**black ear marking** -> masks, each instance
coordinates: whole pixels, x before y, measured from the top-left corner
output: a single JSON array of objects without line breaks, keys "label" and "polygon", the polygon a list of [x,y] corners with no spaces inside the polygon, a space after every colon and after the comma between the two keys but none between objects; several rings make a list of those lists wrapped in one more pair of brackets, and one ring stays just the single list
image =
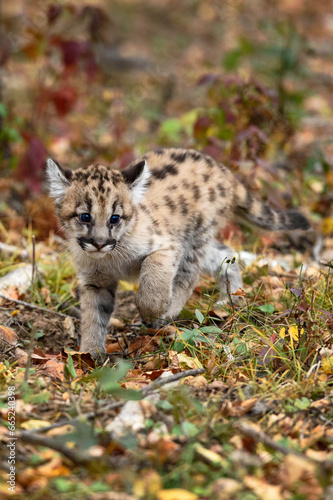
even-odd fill
[{"label": "black ear marking", "polygon": [[146,161],[144,160],[141,161],[127,168],[123,171],[121,173],[124,179],[127,184],[133,184],[138,177],[142,174]]}]

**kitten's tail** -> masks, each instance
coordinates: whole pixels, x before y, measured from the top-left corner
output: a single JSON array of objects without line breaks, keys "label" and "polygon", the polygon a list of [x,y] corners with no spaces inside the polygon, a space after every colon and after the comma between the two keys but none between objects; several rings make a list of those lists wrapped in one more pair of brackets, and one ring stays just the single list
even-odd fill
[{"label": "kitten's tail", "polygon": [[234,202],[235,212],[250,222],[269,231],[290,230],[299,229],[306,230],[310,228],[310,224],[305,216],[295,209],[291,209],[284,211],[280,211],[273,208],[269,205],[258,199],[250,192],[246,188],[242,183],[237,180],[234,193]]}]

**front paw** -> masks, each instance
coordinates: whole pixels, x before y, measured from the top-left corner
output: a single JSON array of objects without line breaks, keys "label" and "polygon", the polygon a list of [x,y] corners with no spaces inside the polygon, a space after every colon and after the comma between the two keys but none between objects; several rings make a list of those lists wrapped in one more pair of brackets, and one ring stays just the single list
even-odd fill
[{"label": "front paw", "polygon": [[171,298],[167,297],[168,298],[150,295],[144,293],[139,290],[136,295],[135,301],[140,314],[144,322],[153,322],[162,317],[167,311],[169,307]]}]

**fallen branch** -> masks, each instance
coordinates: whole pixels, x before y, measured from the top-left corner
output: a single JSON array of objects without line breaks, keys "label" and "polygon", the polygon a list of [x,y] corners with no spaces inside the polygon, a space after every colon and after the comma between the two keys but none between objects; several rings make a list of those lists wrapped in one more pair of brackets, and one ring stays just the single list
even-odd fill
[{"label": "fallen branch", "polygon": [[238,430],[245,435],[250,437],[257,441],[262,443],[267,446],[285,455],[291,454],[299,457],[303,459],[314,463],[324,468],[329,470],[333,469],[333,461],[329,460],[317,460],[291,448],[285,446],[278,443],[273,439],[265,433],[263,431],[257,430],[250,425],[242,421],[238,421],[233,424],[234,428]]},{"label": "fallen branch", "polygon": [[32,310],[37,310],[42,312],[55,314],[61,317],[71,317],[71,316],[49,309],[35,305],[29,303],[21,300],[15,299],[13,299],[4,295],[0,294],[0,298],[18,305],[20,305]]},{"label": "fallen branch", "polygon": [[76,464],[86,464],[96,459],[97,458],[88,455],[84,455],[83,453],[70,448],[63,444],[57,439],[45,437],[40,434],[36,433],[16,432],[16,437],[24,442],[34,445],[43,446],[54,450],[59,452]]}]

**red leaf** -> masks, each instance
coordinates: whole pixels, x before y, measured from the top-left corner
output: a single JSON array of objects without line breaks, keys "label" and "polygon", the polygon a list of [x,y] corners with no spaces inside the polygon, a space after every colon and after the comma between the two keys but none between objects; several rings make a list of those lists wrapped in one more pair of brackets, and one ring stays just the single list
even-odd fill
[{"label": "red leaf", "polygon": [[27,149],[20,162],[19,163],[16,175],[17,179],[25,182],[32,192],[37,193],[41,192],[41,186],[43,174],[45,166],[46,156],[46,150],[41,140],[36,136],[26,133],[22,134],[28,143]]},{"label": "red leaf", "polygon": [[74,40],[66,40],[60,42],[60,47],[62,54],[63,62],[65,66],[69,66],[74,65],[78,62],[79,57],[86,52],[87,48],[86,42],[81,42]]},{"label": "red leaf", "polygon": [[65,86],[51,93],[51,100],[53,103],[59,116],[62,117],[69,113],[73,108],[77,99],[77,92],[73,87],[69,86]]}]

